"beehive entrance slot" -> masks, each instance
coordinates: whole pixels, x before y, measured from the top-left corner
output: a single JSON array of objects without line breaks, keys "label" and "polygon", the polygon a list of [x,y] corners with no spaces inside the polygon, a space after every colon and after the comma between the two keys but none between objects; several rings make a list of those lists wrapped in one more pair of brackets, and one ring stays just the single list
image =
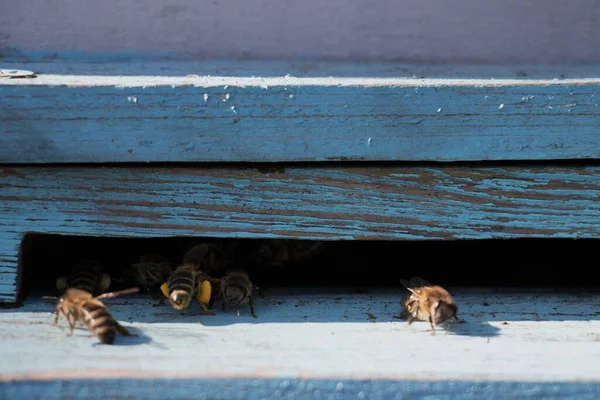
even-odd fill
[{"label": "beehive entrance slot", "polygon": [[[364,241],[322,242],[324,246],[310,257],[293,262],[288,262],[292,252],[300,254],[310,247],[307,241],[273,241],[261,239],[161,238],[112,238],[29,234],[26,238],[22,253],[22,295],[56,293],[56,277],[68,275],[73,264],[83,258],[99,260],[112,278],[119,277],[145,253],[159,253],[176,264],[181,263],[185,252],[196,243],[208,242],[230,245],[236,240],[232,265],[247,268],[254,282],[263,287],[349,287],[366,289],[373,288],[400,288],[399,279],[414,276],[421,276],[433,282],[455,287],[500,287],[587,288],[599,286],[593,279],[586,279],[585,270],[597,247],[597,240],[538,239],[518,239],[510,240],[390,242]],[[256,250],[262,246],[269,249],[271,253],[260,250],[260,257]]]}]

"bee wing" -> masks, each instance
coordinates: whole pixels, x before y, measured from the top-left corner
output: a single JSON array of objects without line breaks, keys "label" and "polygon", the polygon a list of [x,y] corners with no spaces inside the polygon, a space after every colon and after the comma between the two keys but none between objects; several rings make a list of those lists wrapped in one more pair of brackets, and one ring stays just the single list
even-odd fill
[{"label": "bee wing", "polygon": [[433,286],[429,282],[421,278],[417,277],[412,277],[410,280],[402,279],[400,281],[402,285],[406,287],[409,291],[419,298],[422,297],[422,289],[429,286]]},{"label": "bee wing", "polygon": [[410,279],[410,283],[412,287],[428,287],[433,286],[433,284],[426,280],[422,278],[418,277],[413,277]]}]

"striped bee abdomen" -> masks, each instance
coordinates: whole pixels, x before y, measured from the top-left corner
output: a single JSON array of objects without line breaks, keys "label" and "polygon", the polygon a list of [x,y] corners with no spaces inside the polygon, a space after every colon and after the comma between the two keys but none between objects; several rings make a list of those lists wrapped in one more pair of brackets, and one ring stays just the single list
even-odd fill
[{"label": "striped bee abdomen", "polygon": [[102,265],[97,262],[91,261],[84,261],[76,265],[69,279],[69,287],[81,289],[91,294],[96,290],[96,287],[100,279],[102,270]]},{"label": "striped bee abdomen", "polygon": [[112,344],[116,336],[117,324],[106,308],[104,306],[92,302],[84,304],[82,307],[84,322],[90,331],[94,333],[100,340],[104,344]]},{"label": "striped bee abdomen", "polygon": [[180,310],[187,308],[193,296],[196,286],[196,274],[195,267],[191,264],[185,264],[176,268],[176,269],[169,277],[168,282],[169,300],[173,307]]}]

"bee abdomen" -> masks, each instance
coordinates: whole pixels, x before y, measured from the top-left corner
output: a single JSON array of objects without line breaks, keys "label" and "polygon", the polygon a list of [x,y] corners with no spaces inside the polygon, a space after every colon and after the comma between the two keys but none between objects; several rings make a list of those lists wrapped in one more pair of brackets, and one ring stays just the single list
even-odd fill
[{"label": "bee abdomen", "polygon": [[84,312],[85,310],[83,318],[85,323],[89,330],[99,337],[100,341],[105,344],[112,344],[116,335],[116,322],[105,307],[93,304],[87,304],[83,306]]},{"label": "bee abdomen", "polygon": [[98,274],[96,270],[81,269],[74,272],[71,276],[69,280],[69,286],[75,288],[83,290],[91,294],[93,293],[96,287],[98,280]]},{"label": "bee abdomen", "polygon": [[187,270],[180,270],[173,272],[169,278],[168,283],[169,293],[173,293],[175,291],[182,291],[187,293],[192,294],[195,286],[195,276],[191,271]]}]

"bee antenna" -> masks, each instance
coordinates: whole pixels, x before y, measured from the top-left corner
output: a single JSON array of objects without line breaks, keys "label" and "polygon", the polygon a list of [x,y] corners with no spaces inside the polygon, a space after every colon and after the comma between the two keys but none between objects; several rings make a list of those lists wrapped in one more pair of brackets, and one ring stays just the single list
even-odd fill
[{"label": "bee antenna", "polygon": [[120,291],[114,292],[104,293],[94,298],[98,300],[108,298],[114,298],[123,295],[136,293],[140,292],[138,287],[132,287],[134,288],[125,289]]}]

